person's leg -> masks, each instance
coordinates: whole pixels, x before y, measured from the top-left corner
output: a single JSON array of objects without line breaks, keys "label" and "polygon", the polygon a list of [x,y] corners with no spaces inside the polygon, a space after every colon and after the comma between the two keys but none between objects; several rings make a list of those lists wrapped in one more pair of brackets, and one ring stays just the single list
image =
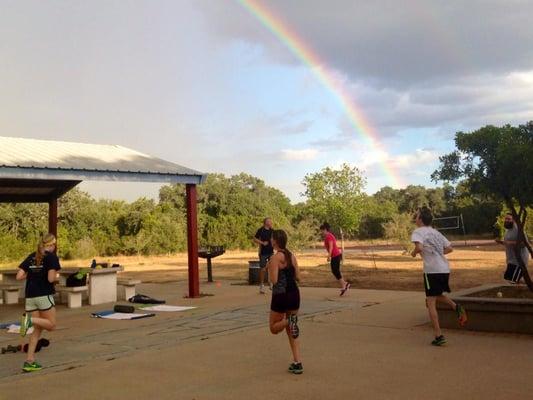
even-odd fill
[{"label": "person's leg", "polygon": [[266,276],[266,272],[265,271],[268,259],[264,255],[260,255],[260,268],[259,275],[260,293],[264,294],[264,284]]},{"label": "person's leg", "polygon": [[39,311],[37,317],[32,316],[31,320],[33,325],[45,330],[50,331],[54,330],[56,325],[56,311],[54,306],[48,310],[44,311]]},{"label": "person's leg", "polygon": [[[299,340],[297,337],[296,340],[293,336],[289,326],[287,325],[285,329],[288,337],[294,363],[301,363],[301,358],[300,351]],[[289,319],[290,315],[296,315],[298,311],[292,311],[288,313],[287,314],[287,319]]]},{"label": "person's leg", "polygon": [[342,290],[346,288],[347,284],[347,283],[344,279],[340,271],[340,267],[341,261],[340,257],[333,257],[330,262],[331,270],[332,274],[334,275],[338,282],[341,289]]},{"label": "person's leg", "polygon": [[455,312],[457,305],[457,304],[447,296],[443,294],[439,296],[437,296],[437,301],[449,305]]},{"label": "person's leg", "polygon": [[35,361],[35,352],[40,336],[42,332],[42,328],[34,324],[33,329],[34,329],[29,339],[28,349],[26,359],[27,362],[31,363]]},{"label": "person's leg", "polygon": [[440,328],[439,319],[436,307],[436,303],[437,297],[435,296],[430,296],[426,298],[426,302],[428,310],[429,315],[433,326],[435,337],[438,337],[442,335],[441,329]]},{"label": "person's leg", "polygon": [[271,310],[269,324],[270,330],[272,334],[277,334],[287,328],[288,324],[287,318],[286,320],[285,318],[285,314],[283,313],[279,313]]}]

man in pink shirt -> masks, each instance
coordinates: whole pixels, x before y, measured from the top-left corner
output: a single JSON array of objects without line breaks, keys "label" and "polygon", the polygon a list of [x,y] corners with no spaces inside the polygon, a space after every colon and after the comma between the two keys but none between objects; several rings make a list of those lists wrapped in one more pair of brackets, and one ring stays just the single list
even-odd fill
[{"label": "man in pink shirt", "polygon": [[343,296],[347,292],[350,287],[350,285],[342,276],[340,269],[342,258],[342,253],[337,244],[336,239],[332,232],[329,224],[326,222],[320,226],[320,227],[324,240],[324,245],[328,254],[328,260],[331,266],[331,270],[333,274],[339,283],[341,289],[340,296]]}]

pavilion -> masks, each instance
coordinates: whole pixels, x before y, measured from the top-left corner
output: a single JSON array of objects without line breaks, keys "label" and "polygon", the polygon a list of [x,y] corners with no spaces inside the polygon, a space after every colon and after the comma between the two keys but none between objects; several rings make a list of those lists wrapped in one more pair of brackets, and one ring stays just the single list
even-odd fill
[{"label": "pavilion", "polygon": [[196,186],[204,182],[206,175],[197,171],[117,145],[104,145],[5,137],[0,137],[0,203],[49,203],[49,231],[57,236],[58,208],[58,199],[84,180],[101,181],[156,182],[172,184],[185,184],[187,217],[188,267],[189,297],[199,297],[199,287],[198,253],[197,204],[197,193]]}]

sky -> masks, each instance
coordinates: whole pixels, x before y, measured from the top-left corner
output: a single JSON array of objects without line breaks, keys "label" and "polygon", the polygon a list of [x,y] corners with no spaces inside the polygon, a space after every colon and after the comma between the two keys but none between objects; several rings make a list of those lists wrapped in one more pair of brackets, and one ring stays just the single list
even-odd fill
[{"label": "sky", "polygon": [[[440,156],[454,149],[453,136],[458,131],[470,131],[486,125],[520,124],[533,119],[533,2],[517,0],[436,1],[432,0],[327,0],[212,0],[134,1],[130,0],[52,1],[0,0],[0,136],[7,136],[123,145],[200,171],[228,174],[249,173],[282,190],[294,201],[300,201],[304,175],[346,163],[362,170],[367,179],[366,191],[371,194],[383,186],[403,187],[408,184],[436,185],[429,180]],[[159,185],[84,182],[81,187],[96,197],[132,200],[140,196],[157,197]],[[262,9],[293,41],[266,26],[254,9]],[[299,44],[309,57],[301,56]]]}]

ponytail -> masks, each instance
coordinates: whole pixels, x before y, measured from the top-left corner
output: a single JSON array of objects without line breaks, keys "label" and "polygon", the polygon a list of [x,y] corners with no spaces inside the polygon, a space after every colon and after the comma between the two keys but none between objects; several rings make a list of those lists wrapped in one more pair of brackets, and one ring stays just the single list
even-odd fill
[{"label": "ponytail", "polygon": [[292,267],[292,253],[288,250],[286,246],[288,240],[286,232],[283,230],[274,230],[272,236],[273,240],[276,241],[277,244],[280,249],[280,251],[284,254],[285,258],[285,261],[288,267]]},{"label": "ponytail", "polygon": [[44,248],[50,245],[55,244],[56,244],[56,239],[54,235],[50,233],[47,233],[41,237],[38,243],[35,259],[36,265],[40,265],[41,264],[45,254],[45,252]]}]

